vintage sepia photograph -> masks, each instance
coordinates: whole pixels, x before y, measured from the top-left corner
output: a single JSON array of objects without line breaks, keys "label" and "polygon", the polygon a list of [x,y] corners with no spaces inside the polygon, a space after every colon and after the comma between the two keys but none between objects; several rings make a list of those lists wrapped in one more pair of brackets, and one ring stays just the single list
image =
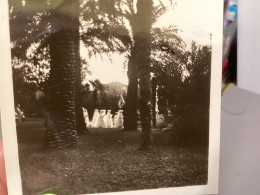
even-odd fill
[{"label": "vintage sepia photograph", "polygon": [[[219,56],[221,63],[221,33],[221,17],[222,10],[216,0],[61,0],[8,0],[12,78],[14,103],[13,113],[15,120],[22,191],[24,195],[32,195],[55,194],[60,195],[83,194],[159,189],[198,186],[207,186],[212,178],[217,181],[218,175],[210,176],[210,167],[215,174],[219,168],[210,166],[211,144],[213,148],[218,146],[218,140],[210,126],[213,120],[211,116],[212,77],[214,60],[213,56]],[[218,162],[218,149],[213,159]],[[218,55],[214,51],[215,45]]]}]

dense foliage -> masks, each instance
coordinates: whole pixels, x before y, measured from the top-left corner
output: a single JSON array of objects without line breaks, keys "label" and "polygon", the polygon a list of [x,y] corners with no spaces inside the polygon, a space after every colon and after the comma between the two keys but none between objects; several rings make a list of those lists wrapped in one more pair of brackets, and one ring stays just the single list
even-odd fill
[{"label": "dense foliage", "polygon": [[169,123],[173,123],[173,141],[184,144],[190,143],[197,143],[208,144],[209,120],[210,75],[211,51],[211,47],[206,45],[202,46],[198,46],[194,41],[191,46],[191,51],[186,51],[182,53],[183,57],[175,64],[176,60],[172,59],[171,58],[175,58],[175,55],[172,55],[170,59],[158,64],[158,61],[154,66],[154,77],[158,85],[158,97],[159,111],[167,118]]},{"label": "dense foliage", "polygon": [[[104,54],[109,57],[115,53],[119,53],[126,56],[126,67],[128,71],[129,84],[125,93],[123,92],[126,103],[125,111],[126,129],[137,130],[137,111],[139,103],[143,130],[147,128],[150,135],[150,128],[148,124],[151,117],[149,115],[151,99],[153,111],[155,114],[155,96],[158,96],[159,113],[164,115],[165,123],[172,123],[172,141],[180,143],[208,143],[209,108],[211,45],[199,45],[193,42],[190,49],[181,38],[178,27],[172,26],[161,28],[154,28],[157,21],[167,10],[166,6],[159,0],[157,4],[149,0],[144,2],[131,0],[113,0],[109,1],[99,0],[92,0],[60,4],[56,1],[24,0],[26,1],[9,0],[10,13],[10,26],[12,46],[12,60],[14,84],[15,103],[21,105],[27,115],[37,112],[32,106],[35,99],[34,93],[38,90],[42,90],[49,96],[54,113],[56,112],[54,107],[62,103],[61,107],[70,102],[72,106],[69,110],[74,113],[74,105],[78,108],[85,107],[89,109],[91,114],[95,108],[104,109],[111,109],[116,112],[119,91],[115,94],[110,85],[103,85],[97,80],[83,85],[82,81],[87,79],[90,73],[87,58],[80,58],[80,44],[85,46],[88,53],[83,55],[90,57]],[[57,87],[57,83],[67,83],[72,92],[68,92],[63,86]],[[68,97],[67,101],[58,101],[64,96]],[[169,7],[173,8],[173,2],[169,1]],[[67,44],[70,48],[64,48],[61,44]],[[70,80],[71,86],[66,82]],[[80,98],[86,98],[82,102]],[[138,102],[139,98],[143,103]],[[63,21],[71,21],[67,23]]]}]

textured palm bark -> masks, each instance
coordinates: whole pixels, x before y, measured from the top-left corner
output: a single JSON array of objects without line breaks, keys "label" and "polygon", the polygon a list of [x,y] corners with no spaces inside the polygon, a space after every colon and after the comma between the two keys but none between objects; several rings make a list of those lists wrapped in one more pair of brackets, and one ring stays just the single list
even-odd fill
[{"label": "textured palm bark", "polygon": [[140,99],[139,103],[141,120],[142,132],[142,139],[141,148],[148,148],[151,144],[151,107],[150,103],[151,97],[151,78],[150,73],[151,63],[150,59],[151,51],[151,36],[152,20],[152,16],[153,0],[137,0],[137,22],[138,20],[137,27],[136,40],[137,40],[135,44],[138,49],[138,55],[137,59],[138,63],[138,70],[139,74],[138,74],[140,89]]},{"label": "textured palm bark", "polygon": [[[76,128],[75,103],[75,44],[74,37],[76,32],[73,23],[73,17],[61,15],[62,14],[54,10],[52,14],[52,18],[51,23],[53,29],[58,31],[52,35],[50,43],[50,47],[51,67],[49,81],[48,85],[49,97],[49,112],[46,117],[47,132],[45,138],[45,146],[53,148],[76,147],[78,142],[78,136]],[[57,21],[61,17],[65,24],[61,25]]]},{"label": "textured palm bark", "polygon": [[81,100],[81,67],[79,49],[79,36],[77,36],[79,32],[77,30],[76,35],[77,38],[75,39],[76,51],[75,55],[76,59],[75,72],[76,91],[75,105],[76,119],[76,124],[77,132],[80,134],[86,134],[88,131],[85,122],[82,109]]},{"label": "textured palm bark", "polygon": [[137,97],[138,83],[138,79],[137,64],[135,59],[137,58],[136,51],[136,47],[134,46],[131,52],[131,56],[129,57],[128,68],[128,73],[127,71],[129,82],[127,92],[126,105],[125,112],[125,116],[124,129],[128,131],[137,130],[137,103],[138,99]]},{"label": "textured palm bark", "polygon": [[81,80],[82,82],[81,75],[81,69],[80,50],[80,45],[79,26],[79,2],[76,2],[75,9],[74,19],[75,31],[74,42],[75,40],[75,72],[76,92],[75,102],[76,124],[76,128],[78,133],[81,134],[86,134],[88,131],[85,122],[82,109],[81,100]]}]

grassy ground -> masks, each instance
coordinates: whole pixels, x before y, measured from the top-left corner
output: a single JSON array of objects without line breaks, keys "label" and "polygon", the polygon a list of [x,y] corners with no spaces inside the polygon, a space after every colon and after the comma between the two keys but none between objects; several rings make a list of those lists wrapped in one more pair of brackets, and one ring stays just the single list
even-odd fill
[{"label": "grassy ground", "polygon": [[207,183],[207,149],[169,146],[165,141],[168,136],[164,131],[153,131],[154,142],[153,149],[148,152],[138,150],[140,139],[140,131],[126,132],[116,129],[90,129],[90,134],[86,135],[80,136],[80,147],[76,149],[67,149],[51,151],[47,151],[43,149],[43,142],[45,129],[43,120],[39,119],[28,119],[27,121],[19,123],[17,128],[20,163],[22,178],[23,190],[25,195],[30,195],[52,186],[63,186],[71,190],[75,193],[95,193],[120,191],[159,188],[192,185],[199,185]]}]

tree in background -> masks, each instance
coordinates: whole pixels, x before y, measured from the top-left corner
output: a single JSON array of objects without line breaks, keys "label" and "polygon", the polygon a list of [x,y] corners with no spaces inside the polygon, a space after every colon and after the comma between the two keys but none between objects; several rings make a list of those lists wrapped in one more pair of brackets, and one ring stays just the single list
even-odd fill
[{"label": "tree in background", "polygon": [[151,120],[150,112],[151,110],[150,103],[151,99],[151,88],[150,69],[151,63],[150,59],[151,51],[151,39],[152,19],[153,11],[152,13],[153,5],[153,0],[144,0],[142,1],[138,0],[137,3],[136,26],[136,30],[134,34],[135,40],[135,47],[137,52],[138,50],[138,54],[136,57],[136,61],[138,68],[137,72],[139,81],[140,89],[140,100],[139,102],[141,123],[142,129],[142,142],[141,147],[146,148],[150,146],[151,142],[150,136]]},{"label": "tree in background", "polygon": [[40,1],[34,1],[33,5],[28,0],[26,4],[18,0],[9,0],[10,20],[10,30],[12,62],[13,75],[14,95],[15,104],[20,104],[24,110],[24,111],[27,116],[37,114],[37,109],[32,106],[35,101],[35,97],[34,93],[38,90],[44,90],[49,76],[50,62],[49,47],[40,47],[45,38],[45,34],[42,32],[46,32],[47,28],[47,24],[41,26],[38,22],[40,17],[41,18],[45,19],[49,17],[47,12],[43,9],[47,7],[47,4]]},{"label": "tree in background", "polygon": [[[131,0],[129,1],[123,1],[124,6],[128,9],[121,9],[122,14],[123,12],[123,17],[128,21],[130,28],[129,35],[131,38],[132,42],[129,49],[128,60],[128,73],[127,71],[129,81],[127,93],[125,112],[125,130],[137,130],[137,114],[138,98],[137,96],[138,92],[139,64],[138,60],[140,57],[140,51],[142,43],[139,43],[142,38],[139,36],[143,33],[140,32],[141,28],[146,28],[141,25],[148,25],[143,23],[145,19],[144,20],[140,14],[141,13],[147,14],[145,12],[146,9],[151,9],[150,19],[149,24],[150,25],[154,24],[162,14],[166,12],[166,8],[162,2],[160,1],[158,5],[152,5],[151,7],[147,8],[140,6],[140,2],[138,0],[135,6],[135,1]],[[147,69],[148,73],[151,70]],[[145,69],[141,70],[144,71]]]},{"label": "tree in background", "polygon": [[44,91],[49,75],[49,69],[50,69],[49,65],[50,61],[49,52],[49,48],[44,48],[39,54],[35,54],[33,58],[29,56],[27,60],[22,60],[16,57],[12,58],[12,69],[13,77],[14,97],[15,105],[19,104],[22,105],[23,110],[26,116],[38,116],[39,114],[36,108],[32,106],[35,101],[35,93],[38,89]]},{"label": "tree in background", "polygon": [[[13,47],[12,52],[12,56],[27,63],[28,59],[26,53],[30,52],[32,46],[37,46],[36,52],[39,52],[43,49],[49,47],[50,62],[49,67],[50,71],[49,76],[46,80],[46,87],[45,91],[49,98],[49,112],[52,113],[47,116],[48,122],[47,140],[45,145],[56,147],[62,147],[66,144],[75,146],[77,141],[77,134],[74,129],[74,118],[76,115],[77,123],[77,130],[82,133],[86,132],[85,126],[82,122],[83,117],[79,97],[81,86],[81,72],[82,68],[80,62],[79,47],[80,43],[79,38],[83,39],[87,41],[84,30],[80,35],[79,26],[79,20],[83,17],[79,12],[79,2],[75,1],[61,3],[54,1],[47,2],[26,0],[22,2],[14,0],[10,2],[10,14],[11,38]],[[97,52],[109,52],[110,50],[104,49],[103,45],[107,44],[112,48],[113,44],[110,44],[110,41],[104,41],[110,36],[100,36],[100,30],[103,25],[99,24],[97,33],[91,34],[91,38],[95,36],[105,42],[104,44],[94,45],[92,51]],[[25,31],[19,31],[15,30],[18,26]],[[34,61],[37,61],[36,56],[33,56]],[[63,113],[61,109],[67,109]],[[87,45],[91,47],[91,42]],[[62,135],[58,135],[60,130]]]},{"label": "tree in background", "polygon": [[90,82],[93,88],[93,93],[92,91],[93,97],[93,107],[94,109],[98,108],[99,105],[97,104],[99,104],[98,99],[98,92],[103,93],[104,91],[104,87],[102,83],[97,79],[93,81],[91,80]]},{"label": "tree in background", "polygon": [[168,117],[168,104],[175,101],[171,99],[167,95],[170,91],[174,91],[174,89],[180,87],[180,83],[182,82],[182,74],[185,62],[185,49],[186,45],[179,35],[179,29],[175,26],[168,26],[170,27],[158,28],[154,28],[152,31],[152,43],[151,66],[152,80],[153,88],[152,99],[154,100],[152,105],[154,110],[152,111],[154,122],[156,117],[155,115],[156,95],[157,93],[159,113],[164,115],[166,121]]},{"label": "tree in background", "polygon": [[[129,84],[126,102],[126,122],[125,126],[127,130],[135,130],[137,123],[137,87],[139,78],[140,90],[140,109],[143,120],[142,127],[148,133],[150,128],[147,122],[150,117],[149,103],[151,95],[151,76],[153,80],[153,88],[157,89],[160,112],[168,113],[169,109],[173,115],[184,116],[185,105],[192,107],[199,107],[205,111],[209,101],[203,101],[202,95],[196,93],[207,95],[208,84],[209,66],[209,46],[198,46],[194,43],[190,52],[186,49],[184,43],[178,35],[177,27],[161,28],[152,28],[152,24],[166,11],[166,7],[159,1],[158,6],[147,0],[147,5],[141,1],[127,0],[114,0],[110,1],[96,0],[83,1],[79,3],[73,1],[61,4],[56,1],[49,1],[45,2],[32,0],[21,1],[15,0],[10,0],[10,21],[12,48],[12,58],[15,65],[14,70],[14,83],[16,92],[26,86],[31,90],[43,89],[50,98],[61,104],[58,100],[59,95],[55,96],[51,93],[64,93],[68,98],[72,94],[66,94],[65,90],[54,85],[62,84],[66,85],[69,79],[74,86],[68,86],[68,90],[77,95],[67,99],[71,103],[69,107],[78,120],[82,114],[79,98],[83,88],[82,81],[83,77],[82,72],[88,66],[80,58],[79,46],[83,42],[88,50],[89,57],[96,55],[110,55],[116,52],[127,56]],[[77,132],[86,132],[81,118],[76,124]],[[58,47],[58,43],[67,45],[67,49]],[[190,98],[189,88],[195,94],[194,98]],[[63,76],[55,76],[60,69]],[[58,126],[63,126],[64,122],[57,122]],[[18,85],[22,79],[25,85]],[[53,19],[53,12],[56,18],[57,24]],[[74,66],[74,71],[68,68]],[[57,128],[53,122],[53,129]],[[62,115],[64,121],[67,117]],[[70,51],[70,55],[64,56]],[[65,65],[61,69],[61,63]],[[54,108],[54,104],[49,104]],[[76,78],[71,79],[72,75]]]},{"label": "tree in background", "polygon": [[[198,45],[193,41],[191,48],[191,52],[188,53],[189,59],[187,66],[187,68],[189,75],[182,84],[178,101],[178,107],[175,112],[179,115],[179,120],[175,128],[174,134],[176,143],[185,144],[208,144],[209,134],[209,119],[210,97],[210,84],[211,46],[207,45]],[[184,121],[189,121],[188,123]]]},{"label": "tree in background", "polygon": [[159,100],[159,111],[164,114],[165,118],[170,118],[167,122],[173,124],[170,138],[172,142],[182,144],[192,144],[197,143],[206,144],[208,143],[209,121],[209,110],[210,80],[211,48],[209,45],[198,45],[194,42],[193,42],[190,50],[186,50],[185,45],[175,48],[169,49],[168,45],[156,55],[163,55],[163,61],[157,60],[153,57],[153,68],[154,78],[156,81],[158,87],[157,91]]}]

